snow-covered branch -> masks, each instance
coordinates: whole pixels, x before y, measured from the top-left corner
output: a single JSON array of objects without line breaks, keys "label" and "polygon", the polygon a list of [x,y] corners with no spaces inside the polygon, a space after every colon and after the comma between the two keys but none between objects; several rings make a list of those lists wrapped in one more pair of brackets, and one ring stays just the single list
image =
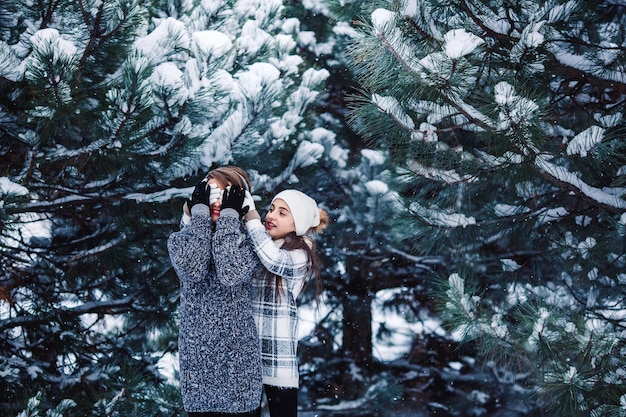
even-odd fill
[{"label": "snow-covered branch", "polygon": [[542,154],[538,154],[535,160],[536,166],[551,177],[560,183],[565,184],[570,188],[580,195],[606,207],[622,210],[626,209],[626,200],[617,194],[624,193],[624,188],[619,188],[614,190],[608,189],[600,189],[586,184],[579,176],[563,167],[552,163],[548,161],[550,155]]},{"label": "snow-covered branch", "polygon": [[[55,309],[54,314],[58,316],[69,316],[73,317],[88,314],[119,314],[135,310],[133,307],[134,297],[127,297],[123,299],[93,302],[86,303],[76,307],[68,308],[64,307]],[[29,315],[23,315],[0,320],[0,331],[21,326],[29,326],[35,324],[46,323],[50,323],[50,317],[44,314],[36,315],[31,314]]]}]

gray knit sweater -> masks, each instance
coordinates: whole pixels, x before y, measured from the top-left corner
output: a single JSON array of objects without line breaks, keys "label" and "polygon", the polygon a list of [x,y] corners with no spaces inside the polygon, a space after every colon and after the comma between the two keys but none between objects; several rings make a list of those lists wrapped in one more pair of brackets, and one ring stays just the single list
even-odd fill
[{"label": "gray knit sweater", "polygon": [[251,411],[260,406],[262,387],[259,340],[252,313],[249,287],[253,272],[260,265],[235,210],[223,210],[214,230],[208,211],[194,205],[190,224],[169,236],[168,243],[170,258],[180,280],[180,308],[179,351],[181,393],[185,410],[189,412],[216,412],[239,413]]}]

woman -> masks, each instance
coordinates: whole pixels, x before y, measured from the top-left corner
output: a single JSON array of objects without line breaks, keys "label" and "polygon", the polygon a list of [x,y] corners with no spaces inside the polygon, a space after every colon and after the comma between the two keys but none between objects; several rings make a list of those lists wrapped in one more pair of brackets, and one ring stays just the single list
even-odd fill
[{"label": "woman", "polygon": [[179,349],[181,393],[184,407],[190,417],[244,416],[249,417],[260,416],[262,385],[259,341],[253,316],[250,298],[250,284],[254,270],[260,266],[240,218],[246,213],[241,207],[245,196],[243,189],[249,189],[249,181],[245,172],[237,167],[222,167],[212,171],[195,189],[190,200],[185,203],[181,231],[170,234],[168,246],[171,261],[180,279],[180,316]]},{"label": "woman", "polygon": [[318,295],[320,288],[320,275],[314,241],[305,234],[321,232],[329,223],[328,215],[324,210],[319,208],[314,200],[302,192],[290,189],[278,193],[272,201],[263,226],[249,194],[245,204],[249,204],[249,211],[244,218],[255,251],[264,267],[261,276],[253,280],[252,304],[261,343],[261,352],[264,388],[271,417],[297,417],[299,377],[297,357],[298,331],[297,297],[312,277],[315,281]]}]

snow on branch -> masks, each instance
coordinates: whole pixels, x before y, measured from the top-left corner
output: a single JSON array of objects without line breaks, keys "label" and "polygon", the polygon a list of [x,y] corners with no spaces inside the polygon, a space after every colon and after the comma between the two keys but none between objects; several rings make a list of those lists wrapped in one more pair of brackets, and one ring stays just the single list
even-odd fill
[{"label": "snow on branch", "polygon": [[473,52],[478,46],[484,43],[484,40],[473,34],[467,32],[463,29],[454,29],[447,32],[444,36],[444,46],[443,48],[446,55],[452,59],[458,59]]},{"label": "snow on branch", "polygon": [[[77,307],[57,309],[56,313],[62,314],[79,315],[93,313],[116,314],[127,311],[133,307],[133,297],[127,297],[123,299],[103,301],[85,303]],[[45,315],[24,315],[13,317],[6,319],[0,320],[0,331],[7,329],[39,323],[50,323],[50,317]]]},{"label": "snow on branch", "polygon": [[7,177],[0,177],[0,194],[3,198],[0,202],[0,207],[2,207],[4,203],[4,198],[6,196],[12,195],[17,196],[23,196],[28,195],[28,189],[12,181]]},{"label": "snow on branch", "polygon": [[478,336],[479,334],[488,336],[495,339],[500,343],[506,345],[510,344],[509,338],[510,334],[506,323],[503,314],[499,313],[486,316],[479,316],[481,297],[469,293],[465,287],[465,280],[457,273],[451,273],[448,278],[448,283],[446,309],[454,313],[460,319],[457,323],[452,333],[459,338],[469,338]]},{"label": "snow on branch", "polygon": [[415,126],[414,122],[406,112],[402,108],[402,107],[396,98],[389,96],[382,96],[374,93],[372,97],[372,102],[377,105],[381,112],[383,112],[389,115],[400,125],[405,129],[409,130],[413,130]]},{"label": "snow on branch", "polygon": [[90,302],[84,303],[79,306],[66,309],[62,311],[76,314],[97,313],[117,311],[121,310],[125,310],[130,307],[133,303],[133,297],[127,297],[122,299],[116,300],[99,301],[95,302]]},{"label": "snow on branch", "polygon": [[410,205],[411,211],[421,217],[427,223],[434,226],[454,228],[459,227],[465,228],[469,225],[475,225],[477,220],[472,216],[469,217],[462,213],[450,212],[446,210],[427,208],[415,202]]},{"label": "snow on branch", "polygon": [[61,207],[70,204],[78,204],[82,202],[88,202],[93,200],[93,198],[88,196],[70,195],[68,196],[49,201],[38,201],[25,204],[20,207],[22,212],[47,212],[52,210],[52,209]]},{"label": "snow on branch", "polygon": [[557,46],[552,48],[552,52],[556,60],[563,65],[580,71],[610,82],[616,82],[622,84],[626,84],[626,69],[624,66],[620,66],[615,70],[610,70],[606,68],[602,68],[585,56],[564,52],[565,51]]},{"label": "snow on branch", "polygon": [[386,247],[389,252],[400,256],[409,261],[414,263],[416,267],[427,270],[431,272],[433,271],[430,265],[444,265],[445,261],[443,257],[435,255],[419,256],[413,255],[389,245]]},{"label": "snow on branch", "polygon": [[116,246],[122,242],[126,240],[126,236],[127,235],[123,234],[116,239],[107,241],[106,244],[101,245],[87,250],[78,252],[73,255],[67,262],[74,262],[80,259],[92,256],[96,256],[102,253],[106,253],[107,250]]},{"label": "snow on branch", "polygon": [[242,27],[241,32],[236,41],[238,52],[245,55],[253,55],[258,53],[263,46],[270,43],[273,37],[267,32],[261,28],[260,22],[253,20],[247,20]]},{"label": "snow on branch", "polygon": [[194,32],[192,35],[192,49],[196,58],[201,62],[204,63],[212,58],[219,59],[230,51],[233,46],[233,44],[229,37],[225,34],[216,30],[204,30],[202,31]]},{"label": "snow on branch", "polygon": [[[522,62],[530,49],[535,49],[541,45],[544,41],[544,37],[540,32],[546,21],[541,21],[539,22],[530,22],[522,31],[519,41],[511,49],[510,57],[511,61],[520,63]],[[527,68],[531,68],[536,72],[544,72],[544,65],[539,62],[528,62]]]},{"label": "snow on branch", "polygon": [[376,9],[371,16],[371,20],[374,28],[375,34],[396,58],[401,66],[411,73],[418,73],[420,66],[419,62],[412,54],[413,50],[403,40],[402,31],[395,26],[396,13],[390,11],[385,9]]},{"label": "snow on branch", "polygon": [[585,157],[590,150],[596,145],[602,141],[604,134],[604,129],[598,126],[593,125],[574,137],[567,147],[567,155],[578,154],[582,157]]},{"label": "snow on branch", "polygon": [[432,125],[439,123],[444,119],[459,113],[452,105],[444,105],[430,101],[422,100],[408,100],[407,105],[410,109],[425,117],[426,123]]},{"label": "snow on branch", "polygon": [[184,188],[170,188],[165,190],[161,190],[153,193],[134,193],[128,194],[122,197],[123,199],[132,200],[138,203],[158,203],[170,201],[175,198],[185,197],[190,195],[193,191],[194,187],[188,187]]},{"label": "snow on branch", "polygon": [[386,160],[385,154],[379,150],[369,149],[362,149],[360,153],[364,160],[367,160],[368,165],[373,167],[376,166],[380,166],[384,164]]},{"label": "snow on branch", "polygon": [[236,74],[235,78],[239,81],[240,90],[242,94],[239,100],[247,100],[253,103],[261,102],[264,97],[269,96],[271,97],[279,92],[283,85],[280,78],[281,76],[280,71],[272,64],[261,62],[256,62],[249,66],[247,70]]},{"label": "snow on branch", "polygon": [[162,62],[163,58],[175,54],[177,51],[190,49],[191,39],[188,34],[186,29],[184,23],[173,18],[169,17],[161,22],[151,33],[146,36],[135,41],[133,46],[135,50],[141,52],[144,56],[148,57],[153,64]]},{"label": "snow on branch", "polygon": [[446,293],[450,301],[446,302],[447,307],[452,310],[456,307],[460,307],[466,317],[470,319],[475,319],[475,310],[477,305],[480,300],[479,296],[473,296],[465,293],[465,281],[458,273],[454,273],[449,276],[448,280],[449,288]]},{"label": "snow on branch", "polygon": [[304,167],[312,165],[318,162],[323,154],[324,150],[323,146],[320,144],[314,143],[307,141],[302,141],[299,146],[293,160],[294,167]]},{"label": "snow on branch", "polygon": [[280,184],[287,181],[299,167],[306,167],[317,163],[322,156],[324,151],[323,145],[306,141],[302,141],[289,164],[281,173],[266,183],[265,188],[269,190],[276,188]]},{"label": "snow on branch", "polygon": [[56,29],[48,28],[37,31],[30,38],[32,50],[24,61],[24,77],[30,83],[43,89],[38,93],[48,98],[43,101],[37,101],[42,105],[34,105],[30,115],[37,118],[52,119],[59,108],[72,102],[73,98],[72,89],[74,75],[78,69],[79,58],[78,49],[72,42],[64,39]]},{"label": "snow on branch", "polygon": [[534,101],[518,95],[514,87],[507,82],[498,82],[494,88],[494,98],[496,103],[500,107],[498,129],[504,131],[509,130],[513,126],[529,124],[540,108]]},{"label": "snow on branch", "polygon": [[505,152],[502,156],[495,156],[488,153],[484,151],[479,149],[475,149],[475,151],[479,156],[483,163],[486,167],[503,167],[509,165],[521,164],[524,160],[521,154],[509,151]]},{"label": "snow on branch", "polygon": [[[461,29],[452,30],[446,33],[442,41],[444,50],[435,52],[420,59],[414,55],[414,49],[404,38],[401,30],[395,26],[396,13],[383,9],[378,9],[372,13],[371,18],[375,33],[382,43],[395,58],[400,66],[413,75],[416,81],[432,86],[428,79],[433,76],[439,83],[442,79],[449,80],[452,76],[455,66],[453,62],[471,53],[484,41],[480,38]],[[463,101],[464,94],[459,93],[459,85],[454,88],[441,89],[440,93],[449,105],[457,109],[467,118],[478,125],[479,130],[493,125],[489,118],[476,108]],[[401,110],[387,99],[379,106],[387,111],[405,126],[412,126],[399,110]],[[372,100],[377,104],[381,101],[376,98]]]},{"label": "snow on branch", "polygon": [[488,130],[493,128],[493,123],[490,118],[481,112],[476,108],[468,104],[456,93],[449,93],[444,92],[447,100],[449,104],[456,108],[468,119],[477,125],[477,129],[481,129]]},{"label": "snow on branch", "polygon": [[[557,180],[570,185],[584,195],[600,204],[619,209],[626,209],[626,201],[618,196],[610,193],[610,189],[601,189],[588,185],[580,178],[576,174],[569,171],[564,167],[553,164],[547,160],[547,155],[543,154],[538,154],[535,160],[536,166]],[[623,188],[618,189],[623,192]]]},{"label": "snow on branch", "polygon": [[454,184],[462,182],[473,182],[478,181],[476,177],[468,175],[461,176],[455,170],[443,170],[432,167],[427,167],[413,160],[408,162],[408,168],[414,173],[422,177],[447,184]]},{"label": "snow on branch", "polygon": [[3,41],[0,41],[0,78],[5,78],[13,82],[18,82],[22,80],[24,75],[24,63],[18,58],[17,54],[13,48]]}]

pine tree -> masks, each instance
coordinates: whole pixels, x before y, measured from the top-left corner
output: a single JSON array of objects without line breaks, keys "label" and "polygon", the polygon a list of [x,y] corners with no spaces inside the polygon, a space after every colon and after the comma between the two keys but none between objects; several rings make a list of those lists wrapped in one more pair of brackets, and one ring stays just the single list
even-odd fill
[{"label": "pine tree", "polygon": [[[379,370],[386,368],[375,358],[374,341],[390,339],[393,332],[382,323],[373,323],[378,294],[391,294],[383,307],[405,315],[407,320],[416,321],[428,316],[430,307],[420,293],[425,273],[436,258],[411,256],[394,241],[389,227],[399,209],[392,183],[388,153],[367,149],[366,143],[347,126],[345,96],[354,92],[357,87],[347,66],[345,50],[355,33],[354,20],[372,5],[367,2],[325,2],[288,2],[288,15],[297,16],[301,23],[302,31],[299,44],[305,60],[328,70],[330,74],[324,98],[315,111],[319,113],[312,141],[324,145],[324,154],[315,165],[287,183],[314,196],[330,213],[332,221],[327,231],[317,239],[322,254],[324,294],[323,306],[328,310],[311,334],[305,337],[301,344],[302,386],[301,405],[306,408],[325,401],[333,403],[358,399],[361,409],[350,410],[343,413],[370,411],[375,408],[382,410],[392,402],[395,390],[379,388],[387,381],[380,381]],[[317,305],[305,296],[303,302],[315,309]]]},{"label": "pine tree", "polygon": [[0,3],[0,120],[1,266],[0,365],[8,370],[1,383],[3,413],[14,415],[21,410],[31,416],[46,410],[66,410],[64,415],[170,415],[182,412],[176,386],[169,383],[158,369],[161,357],[176,352],[178,281],[171,268],[165,244],[168,235],[177,228],[183,200],[211,166],[235,163],[251,171],[257,189],[271,191],[322,156],[325,147],[314,141],[313,124],[303,120],[308,106],[315,101],[328,75],[325,70],[308,69],[297,54],[298,19],[285,19],[280,1],[188,3],[121,0],[117,2],[76,2],[67,0],[50,4],[10,1]]},{"label": "pine tree", "polygon": [[399,166],[397,179],[409,213],[398,231],[418,255],[436,254],[446,258],[441,294],[442,313],[452,334],[482,349],[483,357],[532,376],[532,386],[550,416],[624,416],[626,396],[623,325],[626,209],[624,118],[623,46],[625,9],[614,2],[530,1],[423,1],[386,3],[369,15],[348,55],[364,93],[354,98],[349,121],[356,131],[390,153]]}]

